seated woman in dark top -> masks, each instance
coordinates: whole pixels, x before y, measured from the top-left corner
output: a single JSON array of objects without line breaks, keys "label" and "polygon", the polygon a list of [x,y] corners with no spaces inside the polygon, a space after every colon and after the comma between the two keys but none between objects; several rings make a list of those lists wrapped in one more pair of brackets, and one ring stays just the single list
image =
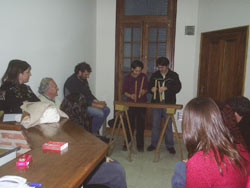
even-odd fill
[{"label": "seated woman in dark top", "polygon": [[[250,132],[250,100],[247,98],[243,96],[235,96],[226,101],[226,104],[223,109],[222,114],[225,121],[226,126],[228,127],[233,136],[236,143],[239,143],[245,146],[249,153],[250,153],[250,136],[249,138]],[[230,111],[231,109],[231,113],[230,115]],[[231,120],[233,119],[234,121]]]},{"label": "seated woman in dark top", "polygon": [[31,76],[30,69],[31,71],[31,67],[27,62],[20,60],[11,60],[9,63],[8,67],[1,81],[2,81],[0,89],[4,95],[3,105],[3,109],[5,113],[22,113],[22,111],[20,107],[23,103],[24,101],[35,102],[40,101],[32,91],[30,87],[29,86],[25,84],[29,81],[29,77]]}]

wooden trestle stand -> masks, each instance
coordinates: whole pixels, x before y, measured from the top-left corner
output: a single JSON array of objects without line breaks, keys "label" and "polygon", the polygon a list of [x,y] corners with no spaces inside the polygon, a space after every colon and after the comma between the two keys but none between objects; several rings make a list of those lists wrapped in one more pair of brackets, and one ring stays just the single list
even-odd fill
[{"label": "wooden trestle stand", "polygon": [[172,120],[172,123],[175,131],[178,144],[180,152],[181,158],[182,161],[183,159],[183,154],[181,145],[180,140],[180,139],[177,128],[176,123],[174,116],[174,115],[176,112],[176,108],[166,108],[166,111],[167,117],[163,127],[161,131],[160,137],[156,148],[155,153],[154,162],[158,162],[159,160],[160,151],[160,147],[162,143],[163,139],[168,123],[171,117]]},{"label": "wooden trestle stand", "polygon": [[[125,115],[127,122],[128,127],[130,136],[131,139],[130,144],[132,147],[134,153],[136,153],[135,145],[134,141],[134,137],[132,133],[130,122],[128,114],[128,108],[126,105],[122,105],[118,104],[115,103],[115,111],[116,111],[115,115],[115,119],[114,123],[110,137],[109,143],[110,147],[111,148],[112,148],[111,146],[113,137],[114,137],[116,125],[117,125],[118,119],[119,117],[119,121],[118,130],[116,130],[117,136],[118,136],[120,131],[120,127],[122,127],[123,135],[125,142],[128,153],[128,160],[131,161],[132,161],[131,153],[126,132],[125,125],[123,120],[123,116]],[[117,139],[114,139],[114,143],[116,140]]]},{"label": "wooden trestle stand", "polygon": [[120,119],[120,123],[119,123],[117,132],[119,135],[120,126],[122,126],[124,139],[125,141],[128,152],[128,158],[130,162],[131,160],[131,153],[127,138],[125,127],[122,116],[125,114],[128,124],[129,133],[131,137],[131,142],[132,148],[135,153],[136,149],[135,148],[134,137],[132,134],[129,118],[127,110],[128,110],[128,107],[134,107],[155,108],[161,108],[166,109],[167,118],[161,131],[160,137],[155,151],[154,162],[158,162],[159,161],[160,153],[160,147],[162,143],[165,132],[170,118],[172,119],[173,126],[175,131],[178,144],[181,157],[181,160],[183,160],[183,154],[179,136],[174,115],[175,114],[177,109],[182,109],[183,105],[172,105],[149,103],[135,103],[129,102],[115,101],[115,110],[117,111],[115,116],[115,120],[111,134],[109,144],[111,144],[112,139],[114,135],[115,129],[118,119],[119,118]]}]

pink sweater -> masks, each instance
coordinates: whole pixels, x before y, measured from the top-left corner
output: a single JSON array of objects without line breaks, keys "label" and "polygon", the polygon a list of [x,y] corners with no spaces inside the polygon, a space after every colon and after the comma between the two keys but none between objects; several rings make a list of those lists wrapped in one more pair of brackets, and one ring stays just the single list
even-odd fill
[{"label": "pink sweater", "polygon": [[219,173],[219,168],[213,156],[212,150],[209,154],[204,155],[202,151],[198,152],[191,157],[186,164],[187,169],[186,174],[186,188],[245,188],[247,183],[247,178],[250,174],[250,156],[248,152],[240,145],[237,146],[241,153],[241,154],[247,161],[246,170],[247,168],[247,175],[243,175],[245,174],[235,165],[231,166],[228,160],[224,160],[226,164],[226,168],[221,162],[222,173],[223,171],[223,176]]}]

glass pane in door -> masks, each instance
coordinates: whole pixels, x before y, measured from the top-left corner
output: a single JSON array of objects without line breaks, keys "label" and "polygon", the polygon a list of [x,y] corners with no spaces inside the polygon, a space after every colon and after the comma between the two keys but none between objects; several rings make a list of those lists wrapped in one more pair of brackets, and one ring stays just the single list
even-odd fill
[{"label": "glass pane in door", "polygon": [[157,39],[157,29],[155,28],[150,28],[149,31],[149,41],[151,42],[155,42]]},{"label": "glass pane in door", "polygon": [[150,57],[154,57],[157,51],[156,46],[157,48],[156,43],[149,43],[148,52],[148,56]]},{"label": "glass pane in door", "polygon": [[151,15],[155,16],[162,15],[167,15],[168,5],[168,0],[125,0],[125,16],[132,16],[138,15],[136,16]]},{"label": "glass pane in door", "polygon": [[123,39],[123,53],[122,70],[123,74],[126,74],[130,72],[130,65],[132,61],[137,59],[140,60],[141,54],[141,28],[137,26],[131,26],[129,27],[124,27],[123,34],[124,32]]},{"label": "glass pane in door", "polygon": [[159,42],[166,42],[167,35],[166,28],[159,28],[158,32],[159,30],[159,37],[158,35],[159,39]]},{"label": "glass pane in door", "polygon": [[148,76],[157,69],[155,67],[155,62],[158,57],[165,56],[166,58],[167,46],[167,26],[165,27],[149,27],[148,34],[148,47],[147,52],[148,56],[147,61],[148,72]]},{"label": "glass pane in door", "polygon": [[126,42],[130,42],[131,40],[131,28],[125,28],[124,31],[124,41]]},{"label": "glass pane in door", "polygon": [[140,56],[140,43],[134,43],[133,46],[133,55],[135,58],[139,58]]},{"label": "glass pane in door", "polygon": [[166,44],[164,43],[159,43],[158,46],[158,57],[166,56]]},{"label": "glass pane in door", "polygon": [[156,69],[155,64],[155,60],[153,59],[148,59],[148,72],[152,72],[150,73],[155,72]]},{"label": "glass pane in door", "polygon": [[130,67],[131,61],[130,59],[124,58],[123,61],[123,68],[122,66],[123,72],[129,72],[130,71]]},{"label": "glass pane in door", "polygon": [[139,28],[133,28],[133,41],[136,42],[140,42],[141,38],[141,29]]},{"label": "glass pane in door", "polygon": [[123,56],[126,57],[130,57],[131,55],[131,43],[124,43],[123,52]]}]

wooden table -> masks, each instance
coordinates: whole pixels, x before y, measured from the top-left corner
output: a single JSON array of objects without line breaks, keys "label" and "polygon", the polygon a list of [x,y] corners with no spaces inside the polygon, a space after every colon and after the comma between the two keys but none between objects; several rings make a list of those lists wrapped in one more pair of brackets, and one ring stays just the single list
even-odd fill
[{"label": "wooden table", "polygon": [[[31,144],[32,150],[27,153],[32,154],[33,160],[28,169],[22,168],[17,168],[15,164],[17,159],[10,162],[0,167],[0,177],[6,175],[15,175],[27,178],[27,181],[32,182],[37,182],[42,183],[42,187],[47,188],[78,188],[86,178],[105,156],[108,151],[109,146],[79,126],[73,123],[72,121],[64,119],[59,124],[45,124],[34,127],[24,131],[27,136],[28,142]],[[69,143],[68,150],[64,152],[44,151],[42,149],[42,144],[49,140],[58,141],[64,141]]]},{"label": "wooden table", "polygon": [[[128,145],[127,138],[125,131],[124,124],[122,117],[122,116],[124,112],[128,123],[129,119],[129,117],[127,111],[129,106],[130,107],[134,107],[155,108],[159,108],[166,109],[166,111],[167,117],[162,130],[161,131],[160,137],[157,146],[155,150],[155,154],[154,161],[155,162],[159,161],[160,150],[160,146],[163,140],[168,123],[169,120],[172,119],[173,126],[176,133],[177,139],[178,144],[181,156],[181,160],[183,160],[183,154],[181,146],[177,128],[175,120],[174,115],[175,114],[177,109],[182,109],[184,105],[176,104],[167,104],[147,103],[137,103],[120,101],[116,101],[114,102],[115,106],[115,110],[119,112],[117,113],[116,114],[115,121],[113,127],[113,129],[111,134],[110,143],[112,137],[114,133],[114,129],[116,126],[117,119],[120,118],[120,121],[119,128],[121,124],[122,125],[123,131],[125,133],[123,133],[128,152],[128,158],[130,162],[131,160],[131,154],[130,149]],[[131,142],[133,149],[135,146],[133,136],[131,132],[130,124],[129,122],[128,124],[129,130],[131,137]]]}]

